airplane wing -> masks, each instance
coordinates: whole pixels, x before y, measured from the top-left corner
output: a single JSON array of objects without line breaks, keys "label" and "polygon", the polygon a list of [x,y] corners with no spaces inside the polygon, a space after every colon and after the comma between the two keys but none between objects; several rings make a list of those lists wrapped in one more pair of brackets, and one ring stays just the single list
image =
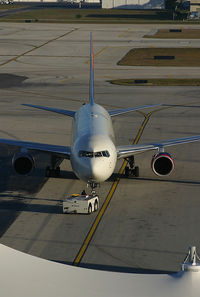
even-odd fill
[{"label": "airplane wing", "polygon": [[196,135],[196,136],[187,137],[183,138],[178,138],[169,140],[165,140],[160,142],[153,142],[144,144],[128,145],[121,146],[117,146],[117,155],[118,159],[123,158],[124,158],[146,151],[152,150],[161,149],[165,147],[181,144],[194,142],[196,141],[200,141],[200,135]]},{"label": "airplane wing", "polygon": [[38,105],[22,104],[22,105],[35,108],[44,110],[53,112],[66,115],[72,117],[74,117],[75,113],[75,111],[61,109],[46,107]]},{"label": "airplane wing", "polygon": [[155,104],[151,105],[145,105],[132,108],[123,109],[113,110],[108,111],[108,112],[111,117],[114,116],[115,116],[126,113],[139,110],[147,108],[156,107],[161,105],[163,104]]},{"label": "airplane wing", "polygon": [[16,140],[6,139],[0,138],[0,144],[5,144],[19,147],[23,149],[32,150],[43,152],[56,155],[57,156],[66,159],[70,159],[71,149],[69,146],[65,146],[53,145],[37,143],[32,142],[28,142]]}]

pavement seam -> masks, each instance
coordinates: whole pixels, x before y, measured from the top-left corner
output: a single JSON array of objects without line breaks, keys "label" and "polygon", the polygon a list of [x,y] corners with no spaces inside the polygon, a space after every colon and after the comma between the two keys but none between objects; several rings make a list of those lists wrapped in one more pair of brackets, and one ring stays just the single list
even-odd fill
[{"label": "pavement seam", "polygon": [[59,39],[68,35],[77,30],[79,29],[75,28],[70,31],[59,36],[47,41],[44,43],[38,46],[33,46],[35,47],[31,49],[10,59],[0,64],[0,67],[5,65],[13,61],[15,61],[21,57],[22,57],[34,51],[35,50],[39,49],[44,46]]}]

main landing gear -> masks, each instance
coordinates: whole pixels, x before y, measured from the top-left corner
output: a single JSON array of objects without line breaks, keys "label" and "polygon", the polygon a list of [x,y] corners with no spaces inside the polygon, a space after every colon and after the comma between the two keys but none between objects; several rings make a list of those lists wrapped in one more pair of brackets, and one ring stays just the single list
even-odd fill
[{"label": "main landing gear", "polygon": [[124,159],[127,161],[127,166],[125,168],[125,172],[124,172],[126,177],[132,176],[139,177],[139,167],[134,165],[136,164],[135,163],[134,156],[129,157]]},{"label": "main landing gear", "polygon": [[51,159],[51,166],[47,166],[46,169],[45,176],[48,177],[59,177],[60,175],[60,168],[59,164],[60,165],[62,161],[63,160],[54,156],[52,156]]}]

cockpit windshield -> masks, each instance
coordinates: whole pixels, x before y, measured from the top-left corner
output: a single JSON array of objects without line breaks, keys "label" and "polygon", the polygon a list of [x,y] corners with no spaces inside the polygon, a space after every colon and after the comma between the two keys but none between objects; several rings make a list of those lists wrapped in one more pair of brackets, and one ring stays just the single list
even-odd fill
[{"label": "cockpit windshield", "polygon": [[92,158],[93,156],[93,152],[83,151],[79,151],[79,156],[82,157],[87,157]]},{"label": "cockpit windshield", "polygon": [[96,157],[94,158],[103,157],[109,157],[110,155],[108,151],[106,150],[107,151],[92,152],[80,150],[79,153],[79,157],[86,157],[91,158]]}]

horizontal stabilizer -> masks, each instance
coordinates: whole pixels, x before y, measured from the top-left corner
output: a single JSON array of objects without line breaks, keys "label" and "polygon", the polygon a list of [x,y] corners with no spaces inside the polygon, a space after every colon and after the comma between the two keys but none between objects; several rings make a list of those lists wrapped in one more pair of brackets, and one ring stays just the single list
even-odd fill
[{"label": "horizontal stabilizer", "polygon": [[74,117],[75,113],[75,111],[60,109],[48,107],[41,106],[37,105],[23,104],[22,105],[35,108],[41,109],[47,111],[53,112],[65,115],[72,117]]},{"label": "horizontal stabilizer", "polygon": [[115,116],[126,113],[139,110],[147,108],[150,108],[162,105],[163,104],[154,104],[152,105],[148,105],[140,106],[132,108],[123,109],[113,110],[108,111],[108,112],[110,115],[111,116]]}]

